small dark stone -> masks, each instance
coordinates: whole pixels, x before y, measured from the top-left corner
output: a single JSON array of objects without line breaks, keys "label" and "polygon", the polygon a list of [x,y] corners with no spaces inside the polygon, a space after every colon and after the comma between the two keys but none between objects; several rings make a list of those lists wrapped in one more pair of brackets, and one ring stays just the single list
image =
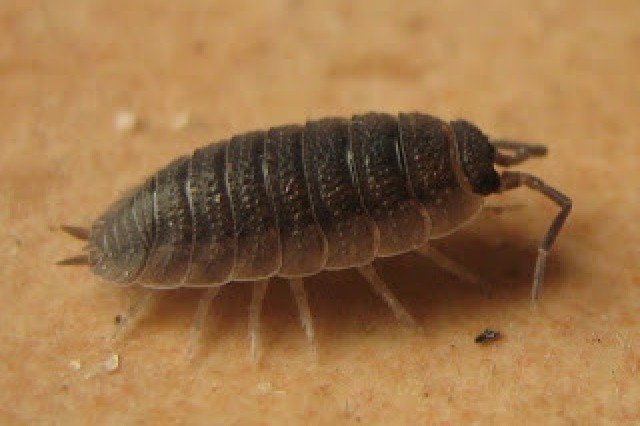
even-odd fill
[{"label": "small dark stone", "polygon": [[477,335],[474,339],[475,343],[482,344],[490,342],[499,339],[501,336],[500,332],[486,328],[481,334]]}]

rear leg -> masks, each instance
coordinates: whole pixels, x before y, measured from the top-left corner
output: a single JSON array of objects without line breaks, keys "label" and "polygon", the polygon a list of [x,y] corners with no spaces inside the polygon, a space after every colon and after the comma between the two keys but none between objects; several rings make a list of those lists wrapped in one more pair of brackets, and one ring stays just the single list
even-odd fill
[{"label": "rear leg", "polygon": [[268,279],[253,282],[252,299],[249,308],[249,313],[248,330],[250,346],[250,354],[251,358],[254,363],[258,361],[261,351],[261,337],[260,333],[261,323],[260,324],[261,316],[262,306],[266,293],[268,285]]},{"label": "rear leg", "polygon": [[218,294],[220,290],[220,286],[208,288],[199,301],[190,330],[189,342],[188,342],[186,355],[188,360],[192,360],[197,351],[202,335],[204,328],[204,324],[212,301]]},{"label": "rear leg", "polygon": [[370,263],[369,265],[358,267],[357,270],[369,283],[373,289],[387,304],[399,321],[410,326],[415,326],[416,322],[406,309],[402,305],[400,301],[395,297],[386,283],[380,278],[375,269]]},{"label": "rear leg", "polygon": [[450,258],[438,250],[427,244],[426,244],[416,250],[419,254],[429,259],[439,267],[445,270],[464,281],[480,287],[486,292],[490,293],[490,286],[485,281],[481,279],[474,273],[461,264]]},{"label": "rear leg", "polygon": [[135,324],[139,321],[143,313],[147,311],[153,299],[153,296],[156,291],[145,287],[141,295],[134,300],[124,315],[118,315],[116,318],[116,326],[111,338],[112,342],[115,343],[121,340],[127,332],[131,330]]},{"label": "rear leg", "polygon": [[311,353],[315,356],[316,352],[314,341],[314,330],[306,292],[305,292],[303,279],[299,278],[289,279],[289,284],[297,305],[300,317],[301,324],[305,332]]}]

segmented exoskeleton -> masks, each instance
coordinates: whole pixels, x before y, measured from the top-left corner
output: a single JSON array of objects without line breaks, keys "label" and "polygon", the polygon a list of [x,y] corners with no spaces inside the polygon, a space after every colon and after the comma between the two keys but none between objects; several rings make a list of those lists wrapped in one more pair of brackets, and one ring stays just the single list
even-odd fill
[{"label": "segmented exoskeleton", "polygon": [[546,256],[572,206],[568,198],[529,174],[507,171],[499,175],[493,165],[509,166],[546,153],[545,147],[506,141],[490,141],[477,127],[465,121],[446,122],[432,116],[416,113],[393,115],[370,113],[345,119],[331,118],[247,133],[195,150],[192,155],[178,158],[112,205],[87,231],[66,227],[70,233],[88,239],[88,253],[61,262],[67,264],[88,264],[98,276],[123,285],[135,284],[153,289],[187,286],[210,288],[198,308],[194,330],[200,330],[210,301],[223,284],[238,280],[256,280],[250,312],[251,352],[256,355],[260,312],[268,278],[275,276],[289,278],[309,341],[313,340],[313,329],[301,278],[326,270],[357,268],[402,320],[413,321],[370,265],[377,256],[391,256],[417,249],[454,273],[473,280],[473,275],[429,247],[428,240],[446,236],[470,221],[482,209],[484,196],[525,185],[551,198],[561,209],[541,244],[531,293],[535,299],[543,277]]}]

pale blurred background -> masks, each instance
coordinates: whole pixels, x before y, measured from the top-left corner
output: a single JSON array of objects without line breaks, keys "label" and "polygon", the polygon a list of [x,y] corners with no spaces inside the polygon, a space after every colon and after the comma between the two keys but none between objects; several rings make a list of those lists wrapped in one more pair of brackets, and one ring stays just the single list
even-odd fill
[{"label": "pale blurred background", "polygon": [[[640,424],[640,313],[639,226],[640,3],[636,1],[349,1],[99,1],[81,0],[4,2],[0,2],[0,420],[5,425],[66,424],[208,424],[408,424]],[[574,198],[575,207],[549,259],[549,271],[537,310],[530,305],[529,290],[537,245],[557,208],[527,189],[489,199],[489,204],[524,206],[498,215],[486,213],[467,229],[436,246],[494,285],[491,297],[412,254],[379,262],[380,271],[421,325],[421,330],[404,329],[355,273],[326,273],[309,280],[308,291],[317,334],[318,359],[310,358],[288,287],[277,281],[266,296],[263,329],[265,350],[260,366],[249,363],[245,315],[250,295],[247,284],[230,285],[213,304],[201,355],[189,364],[183,353],[199,292],[183,291],[166,295],[121,345],[109,347],[114,315],[124,312],[135,294],[100,282],[86,270],[57,268],[54,261],[79,251],[82,245],[55,229],[60,224],[88,225],[114,198],[176,156],[234,133],[330,115],[347,115],[370,110],[391,112],[420,110],[447,119],[468,118],[489,134],[548,144],[550,156],[518,167],[541,177]],[[502,331],[504,339],[484,347],[472,343],[475,335],[489,326]],[[86,378],[115,351],[119,356],[119,368]]]}]

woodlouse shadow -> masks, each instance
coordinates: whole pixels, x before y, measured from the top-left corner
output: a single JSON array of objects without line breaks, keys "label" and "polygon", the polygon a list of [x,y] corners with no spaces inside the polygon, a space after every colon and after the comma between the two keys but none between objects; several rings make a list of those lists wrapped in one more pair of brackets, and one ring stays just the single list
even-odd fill
[{"label": "woodlouse shadow", "polygon": [[[472,271],[489,286],[487,289],[465,282],[438,267],[429,260],[415,254],[409,254],[393,258],[380,259],[375,263],[379,272],[392,288],[395,294],[414,316],[420,325],[432,327],[434,317],[446,317],[449,310],[463,310],[471,314],[483,308],[516,301],[530,300],[533,273],[537,252],[537,241],[527,235],[515,235],[499,244],[488,243],[485,237],[464,232],[438,242],[433,245]],[[386,323],[395,326],[392,313],[386,306],[371,290],[365,281],[354,272],[346,271],[338,273],[324,273],[309,279],[308,290],[315,317],[322,321],[326,333],[339,337],[345,319],[362,316],[364,321],[382,326]],[[549,259],[541,298],[548,297],[566,274],[562,250],[555,250]]]},{"label": "woodlouse shadow", "polygon": [[[501,304],[529,299],[538,240],[526,233],[511,235],[500,243],[488,242],[486,236],[471,232],[463,232],[434,243],[436,247],[474,272],[490,285],[489,291],[465,282],[441,269],[423,257],[413,254],[377,260],[375,264],[380,274],[389,284],[396,295],[422,327],[446,327],[445,319],[450,311],[463,311],[470,315],[479,310]],[[389,333],[401,326],[387,307],[373,292],[364,279],[351,269],[337,272],[324,272],[305,280],[309,302],[316,327],[316,344],[322,354],[324,345],[354,334],[366,334],[372,329],[388,328]],[[200,352],[204,356],[212,356],[220,344],[246,336],[247,309],[250,301],[250,283],[235,283],[224,287],[212,305]],[[272,345],[280,346],[301,345],[301,350],[306,346],[294,301],[285,280],[273,279],[264,304],[262,332],[264,336],[265,354],[269,352]],[[131,334],[159,333],[165,327],[185,327],[186,334],[201,290],[173,290],[158,300],[152,310],[137,328],[146,328],[145,332],[135,329]],[[565,276],[562,250],[554,250],[549,260],[542,297],[548,296]],[[439,317],[443,323],[434,323],[434,319]]]}]

